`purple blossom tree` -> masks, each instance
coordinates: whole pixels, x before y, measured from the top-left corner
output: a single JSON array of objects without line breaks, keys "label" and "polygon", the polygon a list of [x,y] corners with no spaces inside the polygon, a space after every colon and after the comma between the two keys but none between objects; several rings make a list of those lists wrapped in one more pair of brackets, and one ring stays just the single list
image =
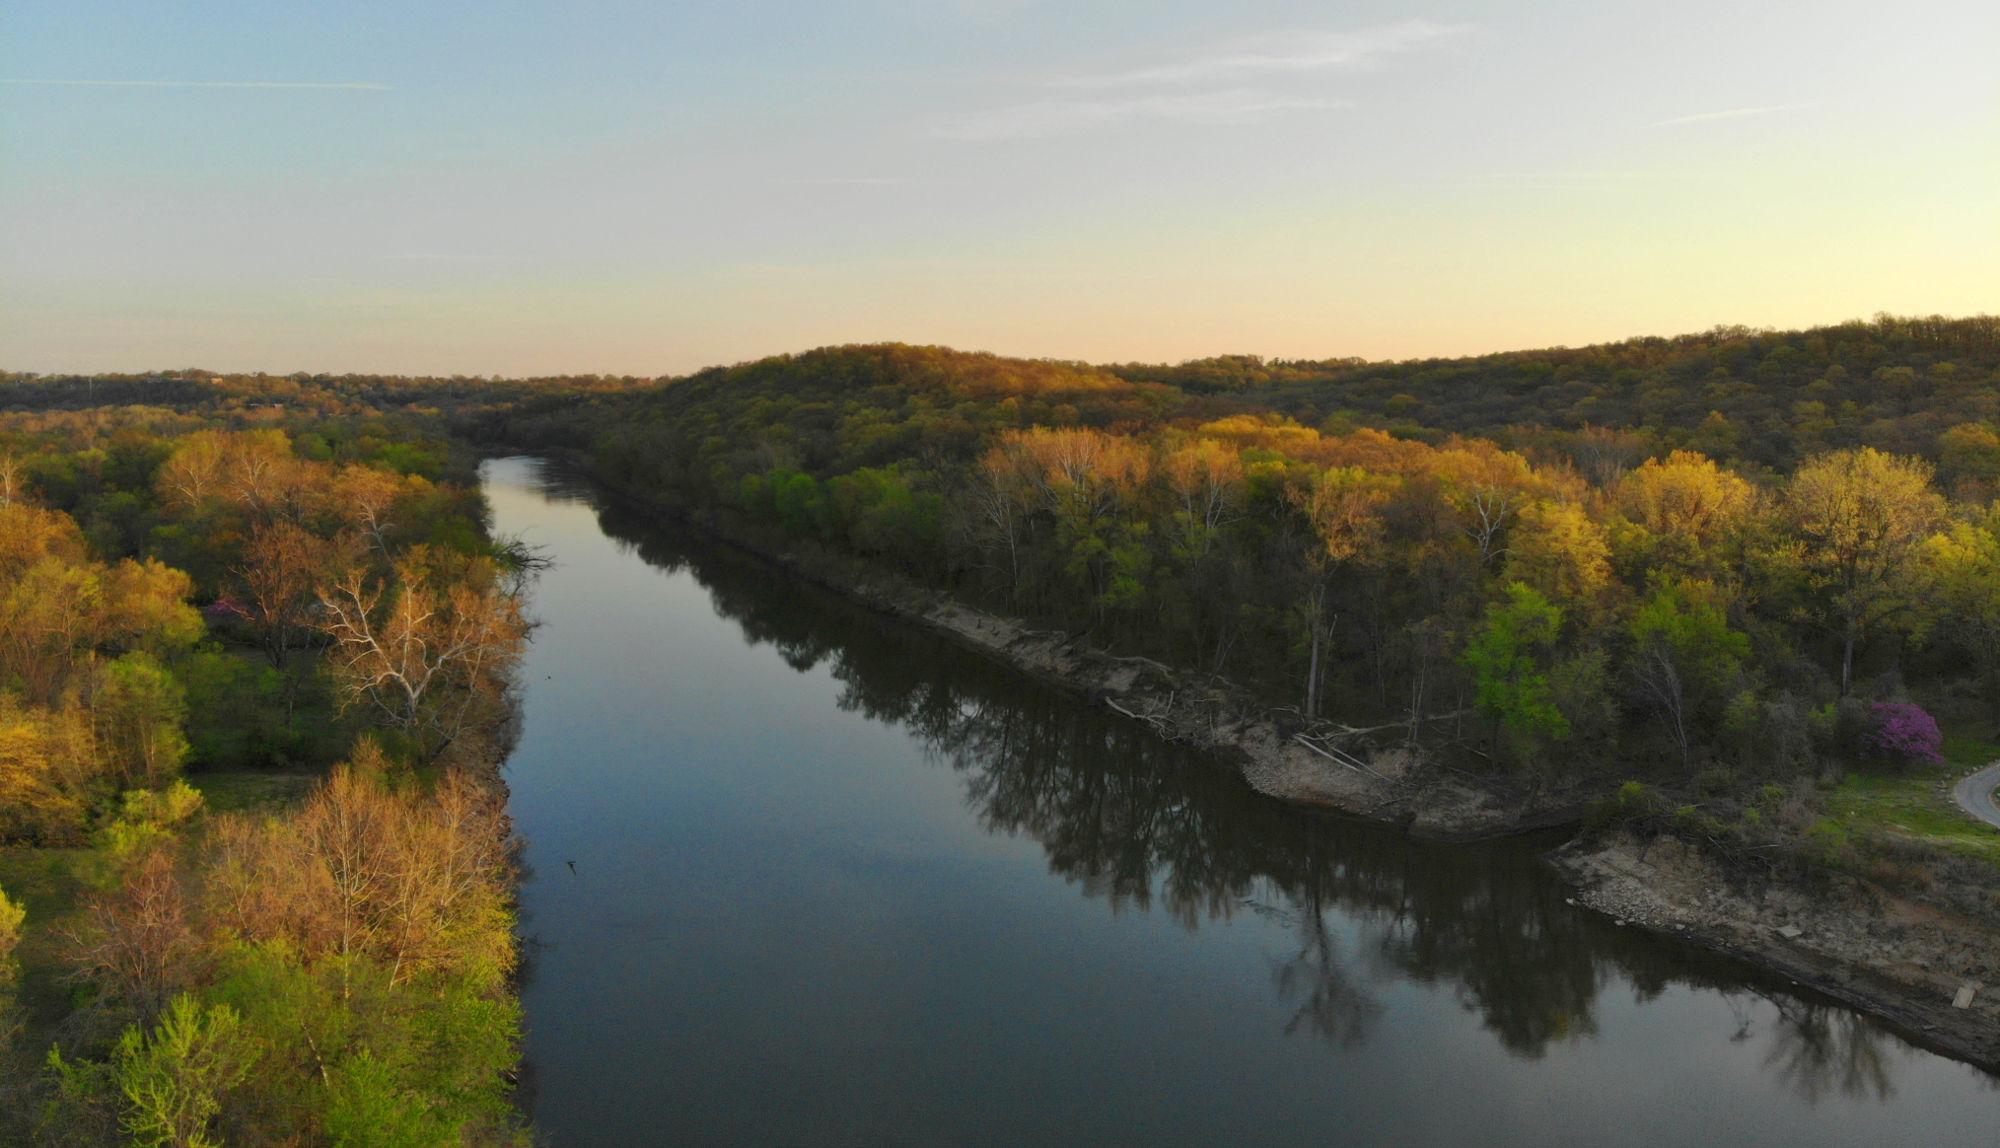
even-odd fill
[{"label": "purple blossom tree", "polygon": [[1867,742],[1875,751],[1900,762],[1942,763],[1945,759],[1941,751],[1942,735],[1933,717],[1917,705],[1909,703],[1873,703],[1872,710],[1877,726],[1867,737]]}]

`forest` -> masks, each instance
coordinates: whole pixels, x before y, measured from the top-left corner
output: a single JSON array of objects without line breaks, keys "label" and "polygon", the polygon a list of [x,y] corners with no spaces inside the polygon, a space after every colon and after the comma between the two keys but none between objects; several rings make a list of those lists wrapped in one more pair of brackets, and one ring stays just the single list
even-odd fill
[{"label": "forest", "polygon": [[865,566],[1123,656],[1145,657],[1249,691],[1302,730],[1365,730],[1364,744],[1404,749],[1508,791],[1575,792],[1595,802],[1592,819],[1687,836],[1759,860],[1907,875],[1911,840],[1878,838],[1828,814],[1848,773],[1918,778],[1957,745],[1985,744],[2000,713],[2000,432],[2000,321],[1885,318],[1805,331],[1716,330],[1700,335],[1448,361],[1295,363],[1236,357],[1161,367],[1033,361],[898,345],[827,348],[664,381],[546,392],[453,417],[462,435],[526,450],[568,450],[614,487],[692,516],[758,549]]},{"label": "forest", "polygon": [[1222,357],[1170,366],[1029,360],[897,344],[825,348],[674,377],[491,379],[302,375],[0,376],[0,944],[6,1133],[47,1144],[504,1144],[524,1135],[508,1100],[518,1052],[508,828],[493,769],[510,744],[512,671],[528,633],[520,596],[540,561],[530,547],[488,534],[470,463],[479,450],[562,454],[651,512],[672,512],[751,549],[903,583],[1251,696],[1294,730],[1345,735],[1358,753],[1397,751],[1508,793],[1576,794],[1589,824],[1676,836],[1765,869],[1852,872],[1987,917],[2000,902],[2000,857],[1854,817],[1856,785],[1930,784],[1942,762],[1991,747],[2000,693],[2000,319],[1881,318],[1801,331],[1733,329],[1588,347],[1391,363]]},{"label": "forest", "polygon": [[512,1099],[520,1017],[512,986],[514,857],[497,773],[514,721],[510,674],[528,633],[518,598],[535,556],[489,534],[466,454],[446,441],[341,408],[104,406],[16,405],[0,415],[0,1142],[49,1145],[512,1144],[524,1136]]}]

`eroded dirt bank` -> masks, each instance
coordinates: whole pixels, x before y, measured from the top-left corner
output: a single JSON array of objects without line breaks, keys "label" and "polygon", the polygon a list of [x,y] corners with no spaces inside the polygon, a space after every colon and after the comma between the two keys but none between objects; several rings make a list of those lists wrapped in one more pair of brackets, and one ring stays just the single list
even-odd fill
[{"label": "eroded dirt bank", "polygon": [[861,586],[859,596],[1023,670],[1089,696],[1173,740],[1209,750],[1236,762],[1252,786],[1270,796],[1403,825],[1415,836],[1434,839],[1467,839],[1505,835],[1573,820],[1581,806],[1581,796],[1567,793],[1511,794],[1492,784],[1433,765],[1402,749],[1371,750],[1327,723],[1308,723],[1292,712],[1265,707],[1231,684],[1181,673],[1149,659],[1117,656],[1077,644],[1061,633],[1028,630],[1017,622],[921,594],[891,596],[875,586]]},{"label": "eroded dirt bank", "polygon": [[615,496],[653,514],[679,521],[882,613],[922,626],[959,644],[1147,724],[1164,738],[1210,751],[1237,764],[1252,787],[1272,797],[1400,825],[1416,837],[1434,840],[1470,840],[1503,836],[1577,821],[1587,796],[1582,790],[1514,791],[1508,783],[1451,770],[1402,749],[1370,749],[1332,722],[1307,723],[1295,711],[1270,707],[1227,681],[1180,671],[1147,658],[1114,655],[1079,642],[1064,632],[1032,629],[1022,622],[976,609],[851,558],[819,552],[807,556],[768,545],[705,512],[690,512],[594,478]]},{"label": "eroded dirt bank", "polygon": [[[1549,860],[1575,891],[1575,902],[1626,923],[1683,938],[1780,973],[1885,1022],[1915,1042],[1993,1071],[2000,1070],[2000,933],[1993,926],[1901,898],[1845,874],[1828,873],[1824,889],[1807,890],[1779,880],[1748,884],[1731,880],[1710,857],[1669,836],[1644,844],[1623,833],[1597,841],[1575,840],[1553,853]],[[1967,987],[1973,991],[1965,1008],[1954,1005]]]}]

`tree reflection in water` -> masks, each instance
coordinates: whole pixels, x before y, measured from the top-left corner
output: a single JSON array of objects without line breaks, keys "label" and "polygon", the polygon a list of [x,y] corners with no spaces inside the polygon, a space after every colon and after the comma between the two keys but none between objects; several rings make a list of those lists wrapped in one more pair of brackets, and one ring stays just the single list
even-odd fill
[{"label": "tree reflection in water", "polygon": [[1893,1038],[1857,1014],[1839,1007],[1753,990],[1723,992],[1739,1024],[1730,1040],[1742,1043],[1755,1037],[1759,1013],[1770,1012],[1772,1035],[1763,1063],[1788,1089],[1810,1104],[1836,1094],[1887,1101],[1896,1094],[1887,1057]]},{"label": "tree reflection in water", "polygon": [[1228,763],[1178,747],[1051,688],[804,584],[750,556],[661,524],[573,485],[550,493],[596,504],[601,528],[657,568],[689,571],[751,644],[769,644],[801,672],[827,662],[843,688],[841,707],[912,731],[934,760],[962,775],[967,805],[987,831],[1030,837],[1042,846],[1050,869],[1114,910],[1162,911],[1189,930],[1245,912],[1271,919],[1292,935],[1297,951],[1271,965],[1274,990],[1293,1010],[1285,1031],[1348,1046],[1368,1040],[1384,1010],[1368,986],[1399,980],[1451,990],[1511,1054],[1534,1058],[1556,1043],[1590,1040],[1600,991],[1615,978],[1628,983],[1643,1002],[1678,984],[1728,994],[1742,1022],[1734,1038],[1752,1040],[1760,1018],[1769,1025],[1766,1068],[1809,1102],[1833,1093],[1887,1100],[1894,1092],[1888,1050],[1901,1043],[1845,1009],[1801,1001],[1742,967],[1608,923],[1565,905],[1560,885],[1535,862],[1554,839],[1460,846],[1425,845],[1388,828],[1298,810],[1254,793]]}]

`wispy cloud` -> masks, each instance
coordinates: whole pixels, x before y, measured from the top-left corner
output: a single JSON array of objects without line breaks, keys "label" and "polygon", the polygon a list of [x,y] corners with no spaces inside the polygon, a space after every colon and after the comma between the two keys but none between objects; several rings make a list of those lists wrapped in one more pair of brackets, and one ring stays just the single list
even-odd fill
[{"label": "wispy cloud", "polygon": [[245,89],[306,89],[383,91],[392,90],[386,84],[367,82],[226,81],[115,80],[79,79],[0,78],[0,85],[35,86]]},{"label": "wispy cloud", "polygon": [[1276,112],[1348,106],[1345,101],[1295,96],[1250,89],[1237,89],[1184,95],[1163,94],[1108,100],[1047,100],[965,117],[940,127],[936,133],[946,138],[969,140],[1021,139],[1075,134],[1131,121],[1148,120],[1194,124],[1237,124],[1254,122]]},{"label": "wispy cloud", "polygon": [[770,182],[783,185],[825,186],[897,186],[910,184],[915,181],[901,177],[842,176],[775,177]]},{"label": "wispy cloud", "polygon": [[1521,171],[1484,173],[1469,178],[1478,181],[1493,181],[1500,182],[1517,181],[1540,182],[1557,181],[1582,183],[1651,180],[1666,178],[1685,178],[1678,175],[1653,171],[1565,170],[1546,171]]},{"label": "wispy cloud", "polygon": [[1351,33],[1311,33],[1237,41],[1170,64],[1053,80],[1050,86],[1076,88],[1097,88],[1183,84],[1339,70],[1355,70],[1376,65],[1388,57],[1406,52],[1463,31],[1463,27],[1422,21],[1409,21]]},{"label": "wispy cloud", "polygon": [[1745,107],[1686,115],[1659,121],[1653,125],[1657,127],[1682,125],[1750,117],[1806,109],[1814,105],[1801,103],[1777,105]]},{"label": "wispy cloud", "polygon": [[936,127],[937,136],[963,140],[1025,139],[1078,134],[1140,121],[1192,124],[1247,124],[1284,112],[1350,107],[1352,102],[1327,93],[1325,80],[1329,75],[1372,68],[1391,58],[1465,31],[1464,26],[1408,21],[1349,33],[1312,32],[1234,40],[1154,65],[1043,78],[1033,84],[1045,93],[1042,98],[959,116]]}]

